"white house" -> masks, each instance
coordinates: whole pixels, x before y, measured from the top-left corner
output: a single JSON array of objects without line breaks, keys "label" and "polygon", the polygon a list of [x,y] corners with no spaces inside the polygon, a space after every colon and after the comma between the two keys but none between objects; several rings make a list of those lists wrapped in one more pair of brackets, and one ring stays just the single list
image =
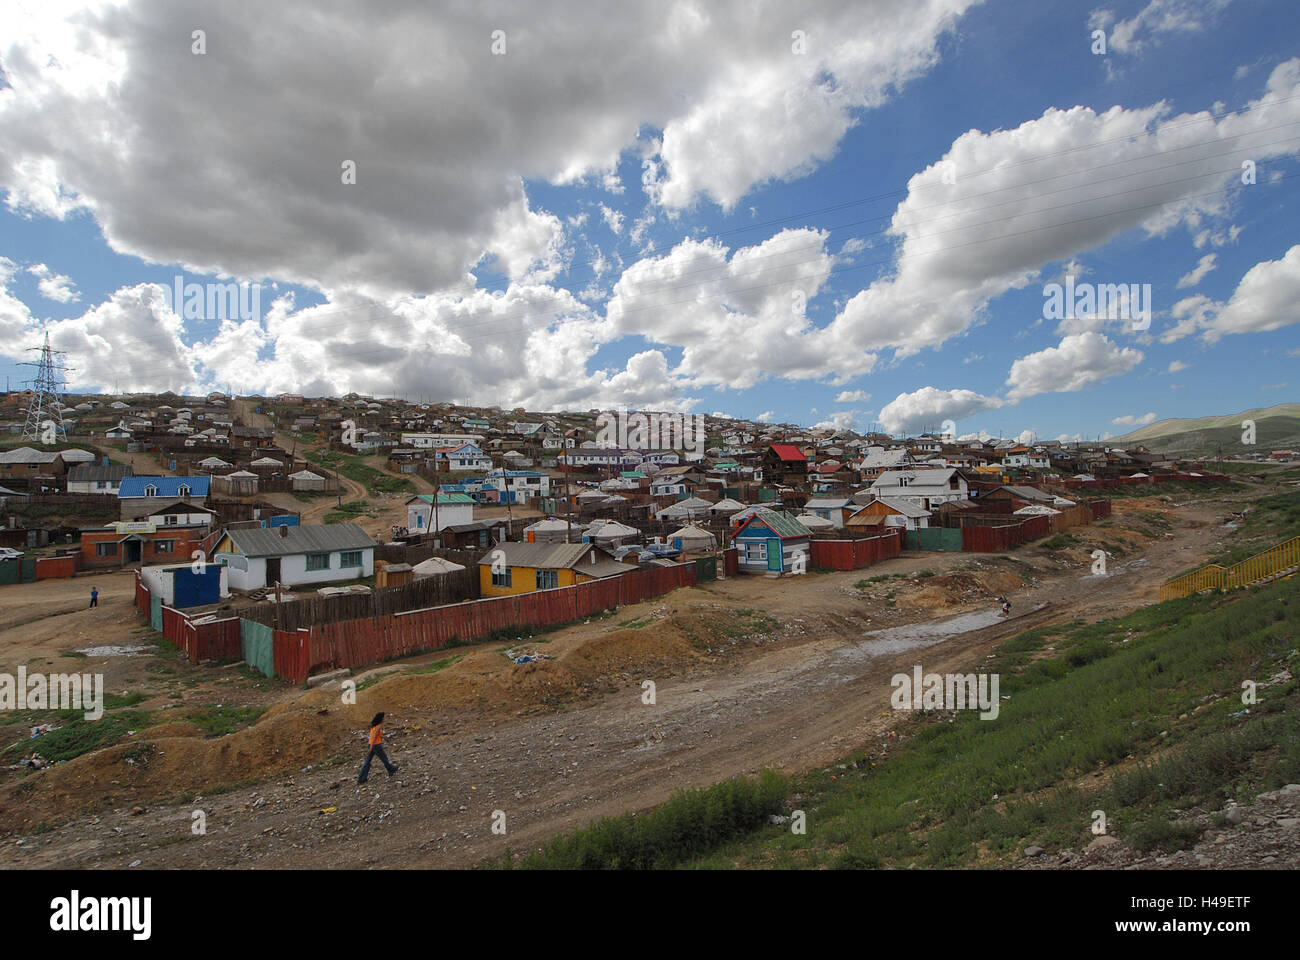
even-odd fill
[{"label": "white house", "polygon": [[960,470],[952,468],[916,470],[886,470],[874,481],[869,489],[878,499],[898,498],[911,500],[926,509],[944,502],[969,499],[969,488],[966,477]]},{"label": "white house", "polygon": [[550,477],[546,474],[537,471],[493,469],[484,476],[484,486],[495,489],[501,502],[519,503],[538,496],[544,497],[550,495]]},{"label": "white house", "polygon": [[438,493],[436,516],[434,506],[434,495],[428,494],[417,495],[407,500],[407,529],[413,533],[431,531],[436,522],[440,531],[449,526],[472,523],[474,519],[473,512],[475,502],[473,498],[463,493]]},{"label": "white house", "polygon": [[67,492],[113,495],[119,495],[121,480],[132,475],[133,471],[129,465],[82,463],[71,468],[67,477]]},{"label": "white house", "polygon": [[463,433],[459,434],[441,433],[403,432],[401,436],[401,445],[424,449],[455,447],[466,443],[481,444],[484,440],[484,435],[475,433]]},{"label": "white house", "polygon": [[435,459],[439,469],[446,469],[452,471],[474,471],[492,469],[492,460],[475,443],[466,443],[458,445],[434,449]]},{"label": "white house", "polygon": [[228,529],[218,542],[213,553],[213,560],[227,566],[229,588],[246,591],[270,587],[278,582],[288,587],[366,578],[374,573],[374,542],[356,523]]}]

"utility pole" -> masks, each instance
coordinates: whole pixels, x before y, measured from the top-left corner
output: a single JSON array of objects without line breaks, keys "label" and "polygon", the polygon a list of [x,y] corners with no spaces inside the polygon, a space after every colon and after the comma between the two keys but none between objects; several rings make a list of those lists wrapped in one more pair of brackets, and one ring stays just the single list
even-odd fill
[{"label": "utility pole", "polygon": [[24,361],[23,365],[37,367],[37,374],[31,381],[32,394],[21,439],[43,444],[47,422],[55,427],[54,439],[67,440],[67,432],[62,411],[61,393],[66,381],[65,374],[67,369],[59,358],[66,355],[64,351],[56,351],[51,348],[47,329],[42,347],[28,349],[40,352],[38,362]]}]

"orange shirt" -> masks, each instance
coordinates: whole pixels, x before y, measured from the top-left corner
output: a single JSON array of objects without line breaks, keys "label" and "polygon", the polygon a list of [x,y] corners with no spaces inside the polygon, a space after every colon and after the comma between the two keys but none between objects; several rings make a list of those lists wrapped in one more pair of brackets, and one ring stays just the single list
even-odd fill
[{"label": "orange shirt", "polygon": [[369,745],[373,746],[382,744],[382,725],[377,725],[369,729]]}]

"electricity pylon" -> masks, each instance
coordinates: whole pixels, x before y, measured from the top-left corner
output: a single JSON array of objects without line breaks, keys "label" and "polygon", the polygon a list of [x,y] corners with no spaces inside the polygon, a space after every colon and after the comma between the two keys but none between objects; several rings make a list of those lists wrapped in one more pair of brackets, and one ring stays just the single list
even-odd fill
[{"label": "electricity pylon", "polygon": [[32,392],[22,435],[22,439],[44,444],[67,439],[66,425],[63,417],[62,392],[66,382],[66,370],[61,359],[66,352],[51,349],[48,330],[42,347],[30,349],[39,351],[39,361],[26,361],[21,364],[37,367],[37,375],[29,382]]}]

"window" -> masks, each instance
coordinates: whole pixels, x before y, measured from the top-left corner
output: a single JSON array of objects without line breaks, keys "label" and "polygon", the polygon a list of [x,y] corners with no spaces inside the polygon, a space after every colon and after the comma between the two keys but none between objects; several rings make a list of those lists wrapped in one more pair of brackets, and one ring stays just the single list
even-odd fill
[{"label": "window", "polygon": [[493,587],[501,587],[512,588],[512,569],[508,567],[503,571],[499,572],[494,570],[491,576],[491,582]]},{"label": "window", "polygon": [[179,521],[178,515],[164,515],[164,525],[177,525]]},{"label": "window", "polygon": [[745,544],[746,556],[746,561],[766,561],[767,557],[767,545],[766,541],[760,541],[758,542],[750,542]]},{"label": "window", "polygon": [[118,552],[118,547],[117,543],[96,543],[96,556],[100,557],[117,556]]},{"label": "window", "polygon": [[157,496],[158,488],[154,485],[150,484],[144,488],[144,492],[146,496],[151,497]]},{"label": "window", "polygon": [[362,551],[345,551],[340,553],[340,568],[354,568],[362,566]]},{"label": "window", "polygon": [[540,569],[536,571],[536,587],[538,590],[551,589],[558,587],[558,571],[554,570],[544,570]]},{"label": "window", "polygon": [[182,497],[189,497],[191,490],[190,486],[186,485],[180,485],[178,489],[178,495]]},{"label": "window", "polygon": [[330,569],[330,554],[326,553],[319,553],[315,554],[307,554],[306,559],[306,571],[322,570]]},{"label": "window", "polygon": [[154,542],[154,552],[160,554],[173,552],[178,541],[174,540],[158,540]]}]

